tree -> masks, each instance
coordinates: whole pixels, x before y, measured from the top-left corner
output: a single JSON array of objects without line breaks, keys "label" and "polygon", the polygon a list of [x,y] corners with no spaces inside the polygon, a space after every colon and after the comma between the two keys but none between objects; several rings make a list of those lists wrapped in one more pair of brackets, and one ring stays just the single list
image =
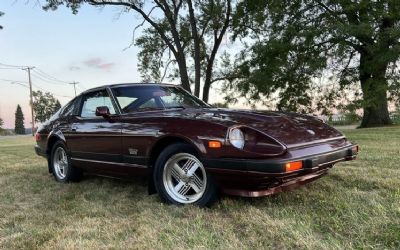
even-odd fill
[{"label": "tree", "polygon": [[38,122],[44,122],[49,119],[52,115],[58,111],[61,107],[60,103],[51,93],[47,92],[43,93],[43,92],[39,90],[40,91],[33,91],[33,107],[35,115],[35,121]]},{"label": "tree", "polygon": [[226,103],[214,103],[210,105],[213,107],[218,108],[229,108],[228,104]]},{"label": "tree", "polygon": [[62,106],[61,107],[61,102],[60,104],[59,99],[58,101],[57,99],[55,104],[53,113],[55,113],[59,110],[60,110]]},{"label": "tree", "polygon": [[0,132],[3,128],[2,127],[4,124],[3,120],[4,119],[0,118]]},{"label": "tree", "polygon": [[[0,17],[4,15],[4,14],[5,13],[0,11]],[[4,28],[2,27],[4,26],[0,25],[0,30]]]},{"label": "tree", "polygon": [[211,1],[197,0],[155,0],[151,1],[138,0],[48,0],[44,10],[56,10],[59,5],[65,5],[71,8],[75,14],[82,4],[86,3],[95,6],[120,6],[124,12],[132,11],[138,14],[144,20],[141,24],[135,27],[134,32],[138,28],[147,25],[144,29],[141,36],[133,43],[141,48],[139,55],[139,68],[145,81],[153,80],[161,81],[167,76],[172,79],[180,78],[181,84],[187,91],[191,92],[191,84],[194,84],[194,94],[199,97],[202,78],[203,80],[203,100],[207,102],[212,83],[218,80],[213,77],[213,69],[222,40],[230,25],[232,9],[232,0],[215,0]]},{"label": "tree", "polygon": [[16,134],[25,134],[24,120],[24,116],[21,108],[19,104],[18,103],[17,108],[15,114],[15,128],[14,130]]},{"label": "tree", "polygon": [[330,81],[339,83],[342,89],[352,85],[360,85],[362,92],[363,117],[361,126],[365,127],[385,125],[391,123],[388,110],[388,92],[397,90],[399,73],[397,69],[400,53],[400,1],[394,0],[371,1],[367,0],[352,1],[348,0],[288,0],[284,1],[278,0],[265,1],[261,0],[243,0],[238,4],[233,23],[237,37],[251,36],[256,41],[246,48],[239,59],[236,69],[240,74],[242,78],[229,86],[243,95],[258,98],[263,95],[269,97],[279,94],[278,108],[283,109],[296,110],[300,108],[309,106],[312,98],[313,80],[324,75],[330,75]]}]

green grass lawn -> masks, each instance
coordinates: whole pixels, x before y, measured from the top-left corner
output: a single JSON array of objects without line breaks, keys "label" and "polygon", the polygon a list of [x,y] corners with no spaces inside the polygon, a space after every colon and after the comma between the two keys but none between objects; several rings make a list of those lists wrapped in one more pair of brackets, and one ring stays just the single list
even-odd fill
[{"label": "green grass lawn", "polygon": [[359,248],[400,249],[400,127],[374,129],[345,130],[346,135],[362,147],[357,161],[338,164],[324,177],[297,190],[270,197],[248,199],[233,197],[225,197],[210,209],[202,209],[191,206],[180,207],[161,204],[157,195],[148,196],[144,180],[131,182],[99,177],[85,177],[81,183],[64,184],[56,183],[48,173],[46,161],[33,153],[33,138],[29,137],[0,139],[0,248],[68,248],[90,248],[94,249],[115,248],[264,248],[338,249]]}]

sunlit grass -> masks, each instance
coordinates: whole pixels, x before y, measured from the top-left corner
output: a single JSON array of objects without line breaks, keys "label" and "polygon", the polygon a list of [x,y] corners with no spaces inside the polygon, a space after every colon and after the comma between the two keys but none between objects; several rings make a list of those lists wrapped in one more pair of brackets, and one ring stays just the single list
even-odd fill
[{"label": "sunlit grass", "polygon": [[74,248],[79,249],[122,248],[267,248],[338,249],[353,248],[400,248],[400,127],[343,131],[351,138],[360,144],[361,150],[358,160],[336,165],[328,175],[300,189],[270,197],[251,199],[225,197],[210,209],[201,209],[193,206],[179,207],[162,204],[156,195],[148,196],[145,180],[136,180],[131,182],[100,177],[85,177],[81,183],[65,184],[56,183],[47,171],[46,161],[33,153],[33,138],[28,137],[0,139],[0,248]]}]

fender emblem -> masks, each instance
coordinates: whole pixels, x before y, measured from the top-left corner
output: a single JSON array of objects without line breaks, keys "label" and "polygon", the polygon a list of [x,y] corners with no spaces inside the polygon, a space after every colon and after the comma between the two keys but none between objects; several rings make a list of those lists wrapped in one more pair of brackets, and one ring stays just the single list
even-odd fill
[{"label": "fender emblem", "polygon": [[129,154],[132,155],[137,155],[138,151],[139,150],[132,148],[127,149],[129,150]]}]

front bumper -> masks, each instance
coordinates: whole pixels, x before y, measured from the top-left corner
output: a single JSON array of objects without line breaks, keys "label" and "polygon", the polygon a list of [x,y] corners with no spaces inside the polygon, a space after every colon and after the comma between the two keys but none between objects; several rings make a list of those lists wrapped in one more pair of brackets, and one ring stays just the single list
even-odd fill
[{"label": "front bumper", "polygon": [[[349,145],[344,147],[327,152],[316,154],[312,154],[298,158],[265,159],[261,160],[253,159],[204,159],[202,160],[208,171],[214,176],[224,193],[235,195],[250,197],[264,196],[273,194],[294,188],[317,179],[326,174],[331,167],[336,163],[342,161],[346,161],[355,159],[358,152],[358,145]],[[285,167],[288,162],[293,162],[301,161],[303,167],[299,170],[287,172]]]}]

